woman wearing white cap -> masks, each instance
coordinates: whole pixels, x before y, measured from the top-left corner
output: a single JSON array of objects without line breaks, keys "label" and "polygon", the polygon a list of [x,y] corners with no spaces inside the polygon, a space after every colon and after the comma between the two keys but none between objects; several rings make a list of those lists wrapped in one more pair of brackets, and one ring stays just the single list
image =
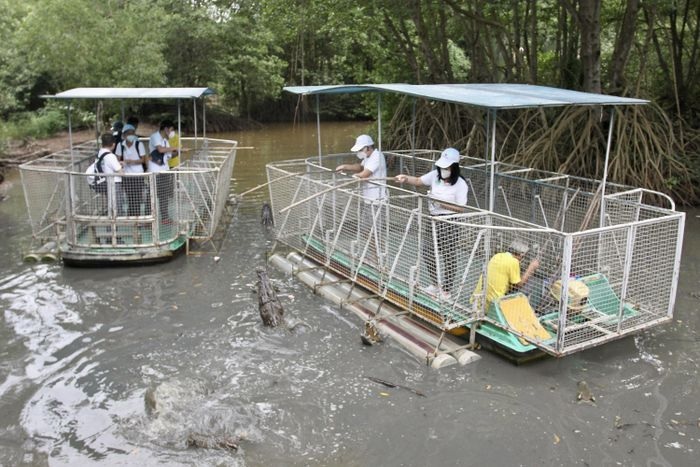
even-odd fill
[{"label": "woman wearing white cap", "polygon": [[[468,193],[468,185],[461,175],[459,166],[460,154],[455,148],[447,148],[441,153],[441,157],[435,163],[436,168],[420,177],[415,177],[403,174],[398,175],[394,178],[400,183],[408,183],[415,186],[430,186],[430,192],[429,213],[434,216],[444,216],[464,211],[467,203]],[[456,248],[459,231],[456,225],[443,222],[433,222],[434,230],[445,273],[442,277],[442,288],[440,288],[432,237],[424,243],[424,252],[431,281],[435,284],[428,287],[425,291],[437,296],[440,292],[444,297],[448,296],[454,281],[456,266]]]},{"label": "woman wearing white cap", "polygon": [[360,162],[352,164],[342,164],[337,167],[335,171],[346,171],[355,172],[355,177],[363,179],[380,179],[382,183],[363,183],[363,195],[366,199],[374,201],[382,199],[386,197],[386,188],[384,184],[384,180],[387,175],[386,163],[384,155],[377,149],[375,149],[373,139],[368,135],[364,134],[357,137],[354,145],[351,149],[351,152],[355,152]]}]

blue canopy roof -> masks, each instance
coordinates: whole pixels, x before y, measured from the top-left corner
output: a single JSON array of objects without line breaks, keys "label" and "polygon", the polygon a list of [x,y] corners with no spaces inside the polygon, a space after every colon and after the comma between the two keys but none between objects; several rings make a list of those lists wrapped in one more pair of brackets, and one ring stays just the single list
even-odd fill
[{"label": "blue canopy roof", "polygon": [[550,87],[524,84],[446,84],[416,85],[395,83],[391,84],[336,85],[322,86],[285,86],[284,91],[302,95],[372,92],[391,92],[433,100],[474,106],[492,109],[506,109],[540,107],[552,107],[574,105],[633,105],[648,104],[647,100],[575,91]]},{"label": "blue canopy roof", "polygon": [[216,93],[211,88],[201,87],[147,88],[113,88],[89,87],[87,88],[76,88],[72,89],[52,95],[41,96],[46,98],[61,99],[176,99],[181,98],[185,99],[194,98],[198,98]]}]

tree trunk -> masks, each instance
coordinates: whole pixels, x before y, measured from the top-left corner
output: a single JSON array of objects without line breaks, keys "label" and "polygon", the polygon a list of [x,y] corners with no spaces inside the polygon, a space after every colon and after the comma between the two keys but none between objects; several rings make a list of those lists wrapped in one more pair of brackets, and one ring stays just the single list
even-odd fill
[{"label": "tree trunk", "polygon": [[579,0],[578,20],[581,37],[581,59],[583,75],[583,90],[587,92],[600,93],[601,89],[600,62],[600,18],[601,0]]},{"label": "tree trunk", "polygon": [[627,4],[621,27],[616,39],[615,46],[611,60],[610,69],[610,76],[609,91],[613,94],[620,94],[624,92],[626,83],[624,70],[630,54],[636,30],[636,20],[640,4],[640,0],[627,0]]}]

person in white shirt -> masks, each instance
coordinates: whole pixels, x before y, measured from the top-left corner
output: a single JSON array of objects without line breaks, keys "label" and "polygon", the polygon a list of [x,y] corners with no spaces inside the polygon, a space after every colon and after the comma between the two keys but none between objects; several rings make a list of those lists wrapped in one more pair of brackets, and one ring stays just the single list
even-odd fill
[{"label": "person in white shirt", "polygon": [[[399,173],[395,178],[397,182],[410,184],[416,186],[429,186],[429,211],[432,216],[445,216],[465,211],[468,197],[468,185],[460,173],[459,161],[460,157],[459,151],[453,148],[447,148],[441,153],[441,157],[435,163],[436,168],[420,177],[415,177]],[[438,273],[434,248],[433,235],[428,236],[423,248],[429,276],[433,283],[425,290],[433,295],[441,294],[443,298],[448,297],[455,278],[457,252],[455,247],[458,243],[459,233],[458,226],[443,222],[432,222],[439,252],[443,262],[444,275],[440,277]]]},{"label": "person in white shirt", "polygon": [[369,262],[380,263],[379,254],[382,250],[382,235],[384,222],[383,207],[387,194],[386,181],[387,171],[385,158],[381,151],[375,148],[373,140],[369,135],[364,134],[357,137],[355,142],[350,151],[355,153],[360,162],[349,164],[342,164],[336,167],[337,172],[354,172],[353,176],[362,180],[362,194],[364,201],[360,216],[359,236],[363,238],[369,238],[370,246],[368,258]]},{"label": "person in white shirt", "polygon": [[[355,152],[360,162],[351,164],[343,164],[336,167],[336,171],[342,171],[355,172],[355,177],[367,180],[363,184],[363,196],[368,200],[374,201],[386,198],[387,194],[385,182],[387,175],[387,171],[385,158],[381,151],[375,148],[372,138],[368,135],[361,135],[356,138],[355,145],[351,148],[351,152]],[[373,183],[373,179],[378,180]]]},{"label": "person in white shirt", "polygon": [[[123,127],[122,134],[123,139],[121,143],[117,144],[115,153],[122,162],[125,174],[138,174],[141,176],[124,176],[122,182],[128,205],[128,216],[139,216],[141,213],[141,206],[143,202],[144,186],[144,165],[147,161],[147,154],[143,144],[139,140],[135,133],[135,128],[132,124],[127,124]],[[150,203],[146,204],[146,215],[150,214]]]},{"label": "person in white shirt", "polygon": [[174,181],[172,175],[165,173],[169,171],[168,161],[177,151],[170,147],[168,139],[175,134],[175,126],[171,120],[165,120],[160,123],[159,130],[153,133],[149,139],[149,153],[148,170],[157,174],[156,177],[156,190],[158,201],[161,224],[172,224],[169,212],[170,197],[171,199],[174,189]]},{"label": "person in white shirt", "polygon": [[[119,174],[112,177],[115,186],[114,199],[111,198],[111,193],[106,190],[108,206],[115,202],[118,215],[123,215],[124,203],[123,204],[122,179],[119,175],[123,173],[122,166],[112,151],[115,141],[114,136],[110,133],[105,133],[101,135],[101,148],[98,150],[97,159],[101,166],[99,171],[106,175]],[[107,180],[111,177],[106,177],[103,183],[107,183]]]}]

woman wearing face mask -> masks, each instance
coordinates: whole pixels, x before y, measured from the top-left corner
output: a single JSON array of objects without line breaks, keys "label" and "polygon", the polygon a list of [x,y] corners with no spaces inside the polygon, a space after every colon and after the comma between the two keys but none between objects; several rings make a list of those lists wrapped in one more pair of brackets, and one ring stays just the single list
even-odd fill
[{"label": "woman wearing face mask", "polygon": [[[395,180],[400,183],[408,183],[415,186],[430,186],[429,194],[430,198],[429,211],[432,216],[444,216],[464,211],[467,203],[468,185],[461,175],[459,166],[460,154],[455,148],[449,148],[444,150],[435,165],[435,169],[420,177],[414,177],[403,174],[397,175]],[[437,268],[432,236],[428,236],[428,241],[424,242],[423,248],[430,278],[433,284],[425,289],[427,293],[444,298],[448,298],[455,278],[457,252],[455,247],[458,243],[458,237],[459,231],[457,226],[443,222],[430,222],[436,238],[444,273],[440,284]]]},{"label": "woman wearing face mask", "polygon": [[[143,166],[146,162],[147,155],[143,143],[139,142],[135,132],[135,127],[130,124],[126,124],[122,131],[123,140],[117,144],[115,154],[123,163],[125,174],[144,174]],[[125,176],[122,180],[124,190],[126,194],[128,206],[128,216],[136,216],[141,215],[141,205],[143,204],[144,180],[143,176]],[[147,203],[145,215],[150,214],[150,204]]]}]

